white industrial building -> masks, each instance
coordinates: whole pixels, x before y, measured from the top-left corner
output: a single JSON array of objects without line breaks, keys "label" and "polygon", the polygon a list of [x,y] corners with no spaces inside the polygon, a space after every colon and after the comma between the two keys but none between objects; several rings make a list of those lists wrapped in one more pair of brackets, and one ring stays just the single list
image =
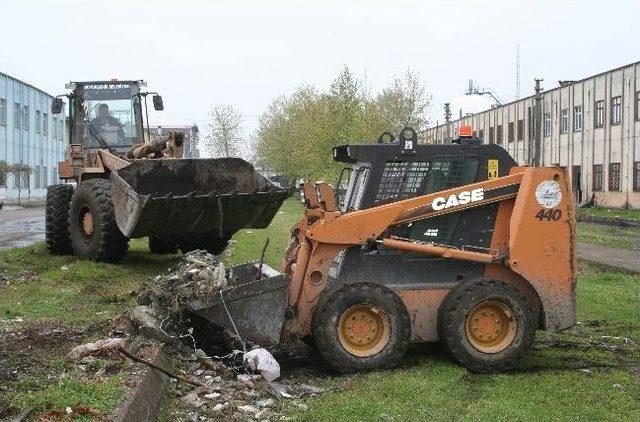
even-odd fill
[{"label": "white industrial building", "polygon": [[47,185],[58,183],[57,163],[63,160],[66,149],[65,114],[52,115],[50,111],[53,96],[27,83],[0,72],[0,160],[10,165],[21,164],[28,167],[31,171],[11,172],[4,176],[0,174],[0,188],[7,188],[7,201],[25,203],[45,200]]},{"label": "white industrial building", "polygon": [[[422,135],[423,141],[430,143],[442,143],[456,137],[458,128],[463,125],[471,125],[474,133],[486,143],[499,143],[521,164],[533,163],[535,152],[536,125],[541,139],[541,164],[566,166],[571,173],[574,192],[578,201],[582,203],[594,199],[595,203],[602,206],[640,208],[640,61],[579,80],[561,82],[559,87],[541,93],[541,104],[540,117],[536,119],[536,97],[532,96],[477,112],[466,113],[455,120],[427,129]],[[454,116],[458,111],[452,108]]]}]

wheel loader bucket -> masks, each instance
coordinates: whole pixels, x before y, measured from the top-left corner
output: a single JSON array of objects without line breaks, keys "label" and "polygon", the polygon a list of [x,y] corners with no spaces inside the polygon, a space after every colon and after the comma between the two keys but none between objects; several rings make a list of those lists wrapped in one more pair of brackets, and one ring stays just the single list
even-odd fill
[{"label": "wheel loader bucket", "polygon": [[255,342],[263,346],[272,346],[280,343],[280,337],[285,315],[288,280],[286,276],[266,265],[262,266],[261,278],[257,277],[259,265],[253,262],[234,267],[230,270],[229,287],[220,291],[218,296],[212,300],[195,300],[188,304],[189,310],[208,321],[226,329],[235,334],[239,334],[242,338]]},{"label": "wheel loader bucket", "polygon": [[277,187],[257,172],[251,164],[239,158],[223,158],[219,159],[181,159],[135,160],[129,165],[111,173],[113,188],[112,197],[117,224],[124,235],[131,238],[153,235],[164,236],[187,236],[191,234],[210,234],[214,237],[228,238],[241,228],[266,228],[287,196],[289,191]]}]

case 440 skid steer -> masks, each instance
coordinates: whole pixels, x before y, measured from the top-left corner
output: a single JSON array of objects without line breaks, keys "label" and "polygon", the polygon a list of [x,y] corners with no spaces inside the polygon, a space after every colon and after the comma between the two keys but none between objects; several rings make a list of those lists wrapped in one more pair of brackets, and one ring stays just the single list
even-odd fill
[{"label": "case 440 skid steer", "polygon": [[[56,254],[74,253],[94,260],[112,262],[120,260],[126,252],[129,238],[149,236],[149,247],[154,254],[203,249],[218,255],[225,248],[231,236],[242,227],[263,228],[267,226],[288,194],[255,171],[252,165],[239,158],[205,159],[183,158],[184,136],[181,132],[170,132],[167,138],[151,140],[147,118],[146,137],[143,128],[142,102],[147,112],[146,97],[152,93],[155,110],[163,110],[163,99],[155,93],[143,92],[139,89],[147,85],[142,81],[112,81],[74,82],[66,86],[73,91],[66,96],[69,101],[69,144],[65,161],[58,164],[58,176],[71,183],[49,186],[46,201],[46,243],[48,252]],[[62,112],[63,100],[57,97],[52,104],[52,114]]]},{"label": "case 440 skid steer", "polygon": [[410,343],[440,341],[462,365],[475,372],[509,371],[530,349],[537,329],[555,331],[574,325],[576,316],[575,278],[576,274],[574,205],[567,174],[563,168],[518,166],[505,150],[496,144],[483,145],[468,135],[446,145],[418,145],[415,131],[406,127],[395,141],[361,145],[345,145],[333,148],[334,160],[348,164],[335,190],[325,182],[304,183],[299,190],[305,207],[304,216],[295,226],[279,272],[251,263],[232,269],[230,285],[216,300],[190,302],[191,311],[211,322],[265,346],[296,337],[313,341],[323,358],[338,371],[356,371],[390,366],[398,362]]}]

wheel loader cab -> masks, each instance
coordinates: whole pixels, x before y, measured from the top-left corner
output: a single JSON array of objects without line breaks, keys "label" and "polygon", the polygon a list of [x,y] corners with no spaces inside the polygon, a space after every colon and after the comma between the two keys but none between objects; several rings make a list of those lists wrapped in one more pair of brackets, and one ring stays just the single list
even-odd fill
[{"label": "wheel loader cab", "polygon": [[133,145],[144,142],[143,123],[140,89],[141,81],[104,81],[102,82],[77,82],[69,85],[73,90],[70,100],[70,118],[73,123],[71,131],[71,143],[82,144],[85,149],[106,149],[119,154],[125,154]]}]

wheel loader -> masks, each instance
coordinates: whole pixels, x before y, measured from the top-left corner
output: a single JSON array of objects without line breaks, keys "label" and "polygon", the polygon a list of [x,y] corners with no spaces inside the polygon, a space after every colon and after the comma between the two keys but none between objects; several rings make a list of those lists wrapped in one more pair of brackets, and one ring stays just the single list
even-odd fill
[{"label": "wheel loader", "polygon": [[322,357],[336,370],[346,372],[388,367],[397,364],[411,343],[440,341],[459,363],[472,371],[481,373],[511,370],[531,348],[536,330],[558,331],[574,325],[576,318],[575,208],[565,168],[519,166],[502,147],[472,138],[470,128],[462,127],[460,139],[445,145],[418,144],[415,130],[404,128],[397,137],[384,136],[372,144],[338,146],[333,149],[334,160],[347,164],[335,188],[324,182],[301,184],[300,195],[305,207],[303,218],[293,227],[280,272],[252,261],[230,270],[230,285],[214,300],[194,300],[189,304],[190,312],[245,339],[267,346],[298,337],[314,344]]},{"label": "wheel loader", "polygon": [[[52,254],[76,254],[96,261],[117,262],[125,255],[129,239],[149,236],[149,248],[155,253],[171,253],[204,248],[215,255],[223,251],[232,235],[241,228],[262,228],[268,225],[289,192],[276,186],[254,170],[253,166],[240,158],[198,159],[183,158],[184,136],[179,132],[170,132],[166,138],[151,139],[148,122],[147,97],[152,94],[154,110],[164,109],[162,97],[156,93],[141,91],[147,84],[140,80],[73,82],[66,86],[72,93],[56,97],[52,104],[52,113],[57,114],[62,111],[64,96],[69,100],[68,145],[65,161],[58,163],[58,176],[67,183],[48,187],[46,201],[46,248]],[[143,102],[147,125],[144,131]]]}]

